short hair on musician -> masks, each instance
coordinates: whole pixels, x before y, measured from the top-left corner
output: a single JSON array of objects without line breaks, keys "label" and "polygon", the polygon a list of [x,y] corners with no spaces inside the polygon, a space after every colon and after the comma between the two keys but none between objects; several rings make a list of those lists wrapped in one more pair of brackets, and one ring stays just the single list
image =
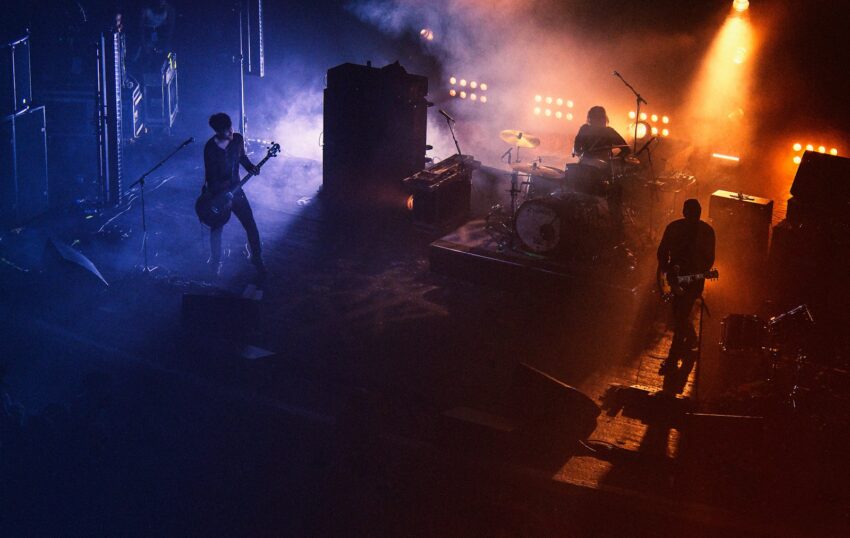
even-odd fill
[{"label": "short hair on musician", "polygon": [[594,106],[589,109],[587,116],[587,121],[589,124],[600,123],[604,122],[605,125],[608,125],[609,121],[606,111],[603,106]]},{"label": "short hair on musician", "polygon": [[693,220],[699,220],[701,215],[701,205],[697,199],[687,199],[683,205],[683,215],[686,219]]},{"label": "short hair on musician", "polygon": [[232,121],[230,117],[226,113],[220,112],[221,113],[216,113],[210,116],[208,123],[213,130],[218,133],[226,131],[232,127]]}]

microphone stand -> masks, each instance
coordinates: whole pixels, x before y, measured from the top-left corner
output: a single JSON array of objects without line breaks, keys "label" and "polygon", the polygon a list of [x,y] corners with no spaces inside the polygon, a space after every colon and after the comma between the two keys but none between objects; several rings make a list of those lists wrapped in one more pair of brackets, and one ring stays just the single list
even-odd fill
[{"label": "microphone stand", "polygon": [[462,153],[452,125],[455,121],[453,120],[443,114],[445,118],[457,150],[459,165],[461,173],[464,171],[464,161]]},{"label": "microphone stand", "polygon": [[636,103],[634,139],[634,147],[633,151],[637,153],[637,138],[638,125],[640,121],[640,109],[641,103],[646,105],[648,104],[632,85],[627,82],[617,71],[613,71],[613,75],[618,77],[634,94],[636,98]]},{"label": "microphone stand", "polygon": [[140,189],[141,209],[142,217],[144,265],[142,272],[144,274],[151,274],[157,267],[149,268],[148,261],[147,234],[146,220],[145,199],[144,195],[145,189],[145,181],[148,176],[155,171],[182,149],[194,141],[194,137],[184,142],[140,177],[137,181],[128,186],[128,190],[139,184]]}]

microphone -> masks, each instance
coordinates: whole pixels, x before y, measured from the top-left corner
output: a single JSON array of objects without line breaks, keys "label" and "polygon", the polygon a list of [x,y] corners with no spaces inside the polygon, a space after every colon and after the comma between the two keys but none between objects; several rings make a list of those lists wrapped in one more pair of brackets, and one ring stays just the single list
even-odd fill
[{"label": "microphone", "polygon": [[191,137],[189,138],[181,144],[181,148],[186,146],[194,142],[194,137]]},{"label": "microphone", "polygon": [[439,108],[439,113],[443,116],[449,121],[455,123],[457,122],[447,113],[444,110],[440,109]]}]

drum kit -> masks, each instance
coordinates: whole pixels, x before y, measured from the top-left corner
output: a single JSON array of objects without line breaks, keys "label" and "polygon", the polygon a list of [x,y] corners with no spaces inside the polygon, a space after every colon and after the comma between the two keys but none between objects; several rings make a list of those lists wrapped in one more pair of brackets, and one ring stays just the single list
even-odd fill
[{"label": "drum kit", "polygon": [[[640,176],[640,161],[633,157],[620,158],[613,155],[614,150],[621,150],[627,146],[611,146],[595,149],[609,152],[608,160],[584,156],[576,163],[567,164],[565,169],[544,165],[541,158],[526,162],[519,161],[520,148],[532,149],[540,146],[540,138],[520,130],[505,130],[500,133],[501,140],[513,146],[506,152],[511,169],[510,208],[494,205],[487,217],[487,229],[501,248],[519,248],[528,253],[549,257],[591,258],[596,256],[601,248],[618,241],[615,222],[623,216],[615,214],[615,206],[621,212],[623,207],[610,203],[621,183]],[[510,155],[515,149],[517,159],[511,164]]]}]

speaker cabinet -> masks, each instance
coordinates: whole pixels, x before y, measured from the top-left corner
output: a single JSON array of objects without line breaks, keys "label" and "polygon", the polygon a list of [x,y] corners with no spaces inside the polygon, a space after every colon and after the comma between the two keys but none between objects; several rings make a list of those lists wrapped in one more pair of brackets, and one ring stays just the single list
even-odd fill
[{"label": "speaker cabinet", "polygon": [[809,151],[805,151],[791,187],[791,194],[800,201],[825,214],[842,216],[846,217],[850,207],[850,158],[841,157]]},{"label": "speaker cabinet", "polygon": [[401,189],[401,180],[423,169],[425,161],[428,81],[426,77],[409,74],[397,62],[381,68],[345,63],[327,71],[327,86],[324,93],[323,172],[323,194],[334,196],[340,194],[355,195],[379,188]]},{"label": "speaker cabinet", "polygon": [[48,209],[48,177],[45,114],[45,107],[37,107],[5,119],[0,126],[0,222],[4,227],[23,224],[43,213]]}]

